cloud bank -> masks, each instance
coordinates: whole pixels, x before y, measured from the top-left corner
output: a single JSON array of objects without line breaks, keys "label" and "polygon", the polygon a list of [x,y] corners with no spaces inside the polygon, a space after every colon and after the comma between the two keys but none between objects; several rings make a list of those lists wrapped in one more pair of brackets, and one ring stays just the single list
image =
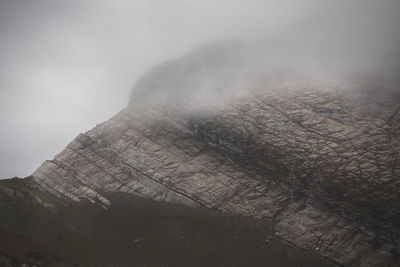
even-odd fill
[{"label": "cloud bank", "polygon": [[[324,51],[342,50],[359,62],[370,67],[371,62],[392,62],[399,58],[399,0],[358,0],[354,1],[288,0],[277,1],[267,0],[206,0],[202,1],[192,0],[80,0],[62,1],[40,0],[5,0],[0,3],[0,125],[0,177],[27,176],[44,160],[51,158],[79,133],[88,129],[111,116],[127,104],[131,87],[143,73],[158,63],[187,54],[194,47],[208,43],[239,38],[273,40],[280,47],[284,44],[292,51],[318,51],[317,55],[324,55]],[[379,55],[376,60],[365,59],[365,55]]]}]

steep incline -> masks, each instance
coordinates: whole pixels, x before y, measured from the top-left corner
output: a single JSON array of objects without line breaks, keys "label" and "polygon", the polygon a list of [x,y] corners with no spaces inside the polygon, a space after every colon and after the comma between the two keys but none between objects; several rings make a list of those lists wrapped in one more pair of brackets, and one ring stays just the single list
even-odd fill
[{"label": "steep incline", "polygon": [[[201,206],[257,218],[268,218],[275,222],[277,234],[300,247],[311,249],[341,264],[369,266],[394,264],[400,260],[400,193],[400,94],[396,83],[381,79],[373,81],[360,79],[340,86],[329,84],[325,88],[301,85],[301,90],[293,90],[298,84],[288,85],[272,90],[265,80],[251,85],[255,88],[226,101],[226,96],[233,92],[228,90],[233,85],[250,86],[236,74],[243,72],[242,67],[231,67],[236,60],[226,60],[226,55],[219,58],[208,50],[157,68],[144,77],[133,90],[129,107],[85,134],[81,134],[51,161],[47,161],[32,175],[38,189],[69,201],[89,200],[107,207],[111,203],[106,197],[106,192],[125,192],[160,200],[197,207]],[[217,84],[221,101],[209,103],[207,96],[216,90],[206,89]],[[214,75],[221,70],[225,75]]]}]

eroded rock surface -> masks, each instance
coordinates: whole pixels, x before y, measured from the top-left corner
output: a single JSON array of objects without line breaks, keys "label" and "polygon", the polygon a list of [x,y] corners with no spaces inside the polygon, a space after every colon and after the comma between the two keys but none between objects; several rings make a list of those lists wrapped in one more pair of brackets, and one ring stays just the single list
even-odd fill
[{"label": "eroded rock surface", "polygon": [[[207,88],[207,84],[215,84],[207,73],[208,67],[226,70],[231,61],[196,61],[200,56],[196,54],[188,58],[163,66],[149,74],[133,91],[129,106],[108,121],[79,136],[52,160],[44,162],[32,176],[39,189],[68,201],[89,200],[106,208],[110,204],[105,192],[125,192],[160,200],[197,207],[202,206],[222,211],[258,218],[267,218],[275,222],[277,234],[297,246],[314,250],[340,264],[366,266],[384,266],[397,264],[400,260],[400,94],[396,83],[380,80],[371,87],[371,80],[358,79],[342,86],[329,85],[325,88],[302,85],[301,90],[292,90],[272,89],[258,80],[256,89],[238,95],[233,99],[208,106],[201,102],[201,110],[192,108],[193,100],[201,96],[195,90],[196,86]],[[229,86],[237,80],[237,75],[230,79],[224,79],[220,86]],[[190,88],[190,104],[184,102],[186,86]],[[161,104],[157,104],[157,93],[164,88]],[[239,69],[229,69],[224,78],[237,73]],[[173,98],[179,98],[174,105],[170,105]],[[152,84],[147,81],[157,79]],[[269,90],[263,90],[264,84]],[[224,95],[230,92],[222,90]]]}]

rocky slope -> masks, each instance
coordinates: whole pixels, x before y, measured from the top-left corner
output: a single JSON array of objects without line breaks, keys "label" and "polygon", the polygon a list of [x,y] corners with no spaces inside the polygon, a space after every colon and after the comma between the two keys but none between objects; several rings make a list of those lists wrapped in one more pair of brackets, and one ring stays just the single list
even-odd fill
[{"label": "rocky slope", "polygon": [[[69,203],[85,199],[107,208],[113,203],[106,195],[111,192],[121,192],[194,207],[204,207],[274,222],[276,234],[299,247],[313,250],[337,263],[352,266],[395,266],[400,260],[400,102],[398,83],[390,75],[366,76],[356,74],[350,79],[338,79],[334,74],[328,78],[304,79],[304,73],[287,73],[276,69],[273,80],[270,72],[253,72],[260,66],[241,62],[242,50],[221,48],[217,46],[196,51],[183,58],[157,67],[144,76],[133,89],[128,107],[106,122],[79,136],[52,160],[46,161],[34,172],[30,187]],[[50,210],[51,202],[39,198]],[[328,73],[338,74],[333,67],[326,69]]]}]

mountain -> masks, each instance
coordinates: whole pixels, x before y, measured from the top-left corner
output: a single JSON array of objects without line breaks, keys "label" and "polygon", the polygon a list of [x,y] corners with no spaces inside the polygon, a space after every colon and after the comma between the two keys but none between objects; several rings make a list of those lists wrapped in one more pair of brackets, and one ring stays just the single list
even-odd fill
[{"label": "mountain", "polygon": [[[322,256],[337,264],[349,266],[394,266],[400,262],[400,111],[400,92],[395,67],[386,68],[376,63],[372,69],[343,52],[312,54],[306,51],[288,50],[284,47],[270,51],[233,42],[205,46],[180,59],[170,61],[154,68],[141,78],[132,90],[128,106],[109,120],[80,135],[52,160],[44,162],[29,178],[1,181],[0,188],[2,199],[0,232],[22,234],[38,243],[46,253],[44,264],[75,264],[112,266],[116,256],[122,266],[128,266],[133,252],[148,242],[137,235],[143,234],[155,244],[136,258],[143,265],[158,266],[164,263],[152,258],[153,253],[161,253],[166,265],[245,265],[251,258],[256,266],[269,261],[273,266],[321,266],[330,264],[316,255]],[[172,257],[171,243],[185,250],[181,258]],[[216,244],[221,254],[209,251],[219,237],[229,245]],[[87,258],[73,250],[77,243],[88,252]],[[177,242],[180,234],[190,237],[188,243]],[[56,244],[56,235],[62,242],[56,249],[45,244]],[[242,234],[231,236],[234,229],[241,229]],[[213,230],[215,240],[206,239]],[[199,252],[187,251],[198,246]],[[263,244],[258,238],[271,240]],[[124,246],[125,252],[114,252]],[[141,230],[136,233],[128,225]],[[167,224],[154,225],[159,220]],[[279,255],[278,260],[270,255]],[[243,251],[243,258],[237,257]]]}]

